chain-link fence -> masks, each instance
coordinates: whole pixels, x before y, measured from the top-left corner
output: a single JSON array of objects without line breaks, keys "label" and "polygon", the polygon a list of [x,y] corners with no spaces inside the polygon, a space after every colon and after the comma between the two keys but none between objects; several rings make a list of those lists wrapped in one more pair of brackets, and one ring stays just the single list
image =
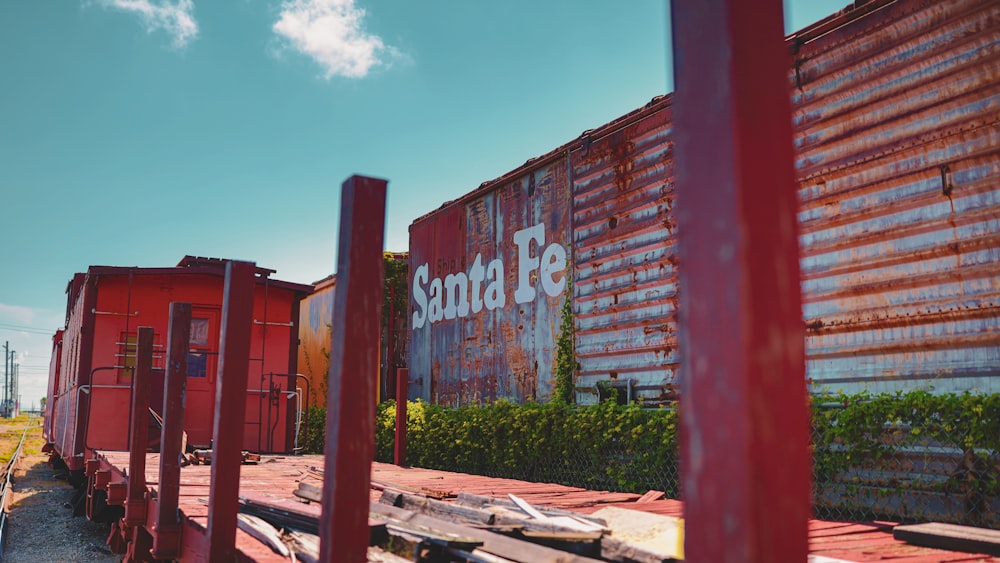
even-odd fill
[{"label": "chain-link fence", "polygon": [[885,423],[876,419],[845,432],[846,422],[838,419],[844,408],[834,405],[820,407],[814,422],[812,439],[814,468],[814,511],[818,518],[851,521],[881,519],[904,522],[933,520],[994,528],[1000,527],[1000,453],[995,449],[975,447],[969,429],[951,425],[942,417],[928,416],[934,423],[933,432],[928,432],[926,424],[909,424],[899,421]]},{"label": "chain-link fence", "polygon": [[[886,520],[904,522],[934,520],[1000,529],[1000,396],[935,396],[924,392],[901,396],[855,397],[813,406],[811,446],[813,457],[814,511],[816,518],[853,521]],[[416,429],[410,434],[408,452],[424,454],[407,458],[416,466],[539,482],[556,483],[590,489],[638,493],[654,490],[664,491],[669,498],[681,498],[675,410],[657,409],[639,413],[608,407],[586,414],[591,407],[558,410],[535,405],[520,412],[522,424],[514,431],[509,422],[519,407],[508,405],[497,411],[484,407],[478,411],[426,407],[423,430]],[[382,461],[391,461],[392,422],[385,414],[379,439]],[[565,425],[592,424],[569,440],[572,433]],[[636,436],[664,430],[663,439],[643,440]],[[653,448],[635,447],[640,444],[653,444]]]}]

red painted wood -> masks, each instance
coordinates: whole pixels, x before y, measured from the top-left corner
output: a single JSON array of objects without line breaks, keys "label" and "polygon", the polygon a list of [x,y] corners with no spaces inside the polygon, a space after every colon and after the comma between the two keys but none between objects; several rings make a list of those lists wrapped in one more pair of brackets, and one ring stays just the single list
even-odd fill
[{"label": "red painted wood", "polygon": [[384,271],[383,251],[386,181],[353,175],[342,185],[337,265],[337,287],[334,299],[327,408],[323,510],[320,528],[322,561],[362,562],[367,560],[370,471],[374,452],[374,431],[376,388],[378,377],[380,325]]},{"label": "red painted wood", "polygon": [[223,301],[213,439],[213,458],[211,468],[208,523],[209,561],[234,561],[237,554],[235,545],[241,466],[241,455],[245,417],[254,297],[256,265],[251,262],[231,261],[226,264],[226,272]]},{"label": "red painted wood", "polygon": [[187,370],[187,355],[190,339],[191,303],[171,303],[168,325],[167,360],[164,388],[163,425],[161,432],[159,477],[158,508],[153,533],[153,555],[158,558],[171,558],[176,556],[180,547],[180,520],[177,509],[180,485],[180,468],[179,461],[182,454],[182,443],[184,419],[184,395]]},{"label": "red painted wood", "polygon": [[154,329],[150,327],[138,327],[137,331],[135,371],[133,375],[132,390],[131,419],[127,496],[125,504],[125,523],[130,526],[136,526],[143,523],[145,516],[145,468],[148,445],[150,390],[150,381],[152,373]]},{"label": "red painted wood", "polygon": [[804,561],[807,553],[807,523],[810,511],[810,471],[806,393],[804,377],[804,331],[801,310],[791,118],[786,75],[790,59],[783,41],[781,0],[746,2],[739,0],[682,0],[672,3],[675,81],[675,159],[680,270],[683,360],[681,377],[682,411],[682,479],[686,510],[685,555],[692,562],[745,561],[749,562]]},{"label": "red painted wood", "polygon": [[394,454],[394,463],[399,466],[406,466],[406,449],[407,411],[408,383],[408,368],[397,368],[396,373],[396,408]]}]

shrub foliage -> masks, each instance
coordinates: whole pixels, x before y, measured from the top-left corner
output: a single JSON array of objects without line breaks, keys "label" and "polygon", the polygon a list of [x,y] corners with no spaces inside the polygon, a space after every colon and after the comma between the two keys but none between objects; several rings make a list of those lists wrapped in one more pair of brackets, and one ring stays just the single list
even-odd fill
[{"label": "shrub foliage", "polygon": [[[929,494],[943,495],[953,510],[952,520],[988,525],[997,521],[991,509],[1000,494],[1000,395],[966,394],[934,394],[924,391],[893,394],[820,395],[812,399],[812,446],[817,514],[832,517],[868,517],[892,515],[902,519],[920,517],[920,499]],[[493,404],[452,408],[417,402],[408,403],[407,463],[414,466],[483,475],[568,484],[580,487],[642,493],[649,489],[661,490],[676,498],[679,493],[678,448],[678,415],[676,409],[644,409],[637,405],[621,406],[610,400],[594,406],[573,406],[562,401],[520,405],[501,400]],[[376,461],[392,462],[396,405],[391,400],[378,407],[376,426]],[[301,441],[308,451],[322,451],[324,411],[310,411]],[[907,493],[917,500],[901,501]]]}]

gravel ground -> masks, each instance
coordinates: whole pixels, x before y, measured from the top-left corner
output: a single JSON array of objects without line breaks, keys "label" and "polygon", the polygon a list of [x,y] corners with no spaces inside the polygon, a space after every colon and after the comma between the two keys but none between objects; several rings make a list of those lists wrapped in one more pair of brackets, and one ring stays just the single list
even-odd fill
[{"label": "gravel ground", "polygon": [[9,511],[4,550],[2,556],[3,562],[103,562],[120,561],[120,556],[111,553],[105,543],[110,526],[90,522],[84,517],[73,517],[71,510],[62,505],[70,502],[74,490],[64,481],[53,478],[51,469],[46,463],[47,455],[25,455],[19,462],[13,477],[13,496]]}]

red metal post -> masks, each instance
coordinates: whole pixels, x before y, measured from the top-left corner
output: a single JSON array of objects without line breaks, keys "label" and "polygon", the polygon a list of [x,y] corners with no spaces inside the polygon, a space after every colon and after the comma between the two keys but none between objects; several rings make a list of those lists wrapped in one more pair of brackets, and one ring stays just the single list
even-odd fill
[{"label": "red metal post", "polygon": [[391,377],[397,376],[394,360],[395,329],[394,306],[396,297],[395,292],[395,285],[389,287],[390,294],[389,305],[389,311],[387,316],[386,337],[386,395],[388,396],[391,389],[398,389],[398,381],[394,388],[390,388],[388,382]]},{"label": "red metal post", "polygon": [[174,558],[179,554],[181,529],[178,508],[180,480],[180,459],[182,455],[185,383],[187,372],[187,355],[190,341],[191,303],[171,303],[168,325],[167,360],[164,387],[163,424],[161,435],[157,518],[153,528],[153,555],[157,558]]},{"label": "red metal post", "polygon": [[246,404],[254,298],[256,265],[251,262],[231,261],[226,264],[225,289],[223,303],[213,440],[213,454],[209,498],[208,536],[210,561],[233,561],[237,554],[235,545],[238,505],[239,482]]},{"label": "red metal post", "polygon": [[325,466],[321,526],[321,561],[336,561],[350,563],[366,561],[369,536],[367,524],[371,465],[373,459],[376,386],[378,381],[379,339],[384,271],[382,258],[385,218],[386,181],[353,175],[342,185],[337,265],[337,283],[332,320],[325,448]]},{"label": "red metal post", "polygon": [[394,463],[399,466],[405,466],[407,419],[408,375],[408,368],[400,368],[396,370],[396,425],[394,449]]},{"label": "red metal post", "polygon": [[783,41],[781,0],[675,0],[672,5],[675,82],[675,158],[681,294],[683,471],[686,529],[685,553],[689,561],[777,562],[806,560],[810,496],[809,425],[804,373],[804,331],[801,308],[791,116],[787,79],[790,57]]},{"label": "red metal post", "polygon": [[146,513],[145,493],[146,489],[146,454],[148,447],[149,406],[150,402],[150,382],[152,374],[152,363],[154,331],[153,327],[138,327],[137,334],[135,371],[133,375],[128,480],[124,519],[127,526],[138,526],[144,524]]}]

